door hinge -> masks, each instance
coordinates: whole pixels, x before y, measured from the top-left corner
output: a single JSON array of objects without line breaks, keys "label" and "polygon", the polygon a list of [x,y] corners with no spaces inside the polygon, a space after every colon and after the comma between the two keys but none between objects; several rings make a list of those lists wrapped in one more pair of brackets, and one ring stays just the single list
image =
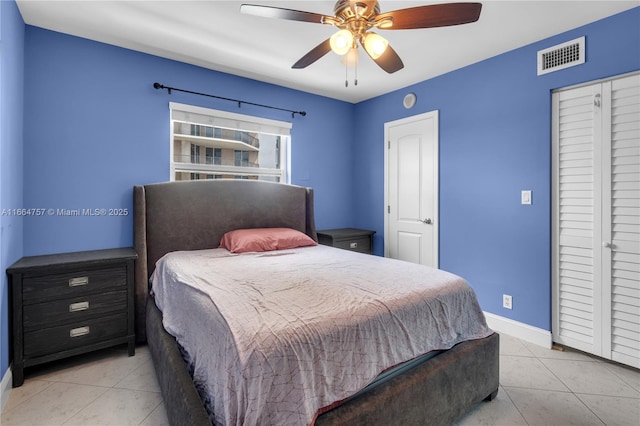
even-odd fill
[{"label": "door hinge", "polygon": [[390,205],[386,206],[388,207],[387,210],[388,214],[390,214]]},{"label": "door hinge", "polygon": [[390,140],[388,140],[388,149],[390,149]]},{"label": "door hinge", "polygon": [[596,93],[594,97],[594,105],[597,109],[598,108],[601,106],[601,95],[600,93]]}]

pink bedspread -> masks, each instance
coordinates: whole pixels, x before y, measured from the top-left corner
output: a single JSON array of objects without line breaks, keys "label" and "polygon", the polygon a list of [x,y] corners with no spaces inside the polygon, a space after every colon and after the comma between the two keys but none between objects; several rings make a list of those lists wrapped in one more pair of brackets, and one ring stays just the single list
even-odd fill
[{"label": "pink bedspread", "polygon": [[164,325],[186,351],[196,385],[213,415],[214,425],[303,425],[312,423],[318,411],[359,391],[384,370],[432,350],[450,348],[461,341],[483,338],[491,334],[473,291],[462,278],[446,272],[419,265],[337,249],[322,245],[267,253],[232,254],[223,249],[170,253],[158,261],[152,280],[156,303],[162,312]]}]

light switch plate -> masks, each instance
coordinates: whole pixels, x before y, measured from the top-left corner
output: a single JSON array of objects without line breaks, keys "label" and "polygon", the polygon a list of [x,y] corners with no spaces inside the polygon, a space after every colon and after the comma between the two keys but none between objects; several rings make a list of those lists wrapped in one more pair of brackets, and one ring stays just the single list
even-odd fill
[{"label": "light switch plate", "polygon": [[522,190],[521,193],[521,204],[524,205],[531,205],[532,203],[532,191],[530,190]]}]

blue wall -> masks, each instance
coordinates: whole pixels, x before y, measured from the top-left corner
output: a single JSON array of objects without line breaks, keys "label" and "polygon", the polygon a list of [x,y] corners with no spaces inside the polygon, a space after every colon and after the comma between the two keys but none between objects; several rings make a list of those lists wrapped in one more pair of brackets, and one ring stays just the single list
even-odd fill
[{"label": "blue wall", "polygon": [[2,1],[0,5],[0,210],[8,209],[0,217],[0,299],[0,379],[4,376],[9,364],[9,318],[8,281],[4,270],[23,255],[23,221],[21,217],[10,214],[12,209],[23,207],[23,123],[24,23],[15,3]]},{"label": "blue wall", "polygon": [[[360,226],[376,230],[376,254],[383,254],[384,212],[384,122],[439,109],[440,152],[440,267],[465,277],[476,291],[484,310],[547,330],[551,330],[551,90],[640,69],[640,7],[626,12],[389,94],[358,104],[356,110],[356,123],[374,123],[370,126],[361,126],[353,147],[359,161],[355,164],[354,177],[356,216]],[[541,76],[536,76],[536,51],[586,35],[586,64]],[[407,112],[402,106],[402,99],[407,92],[416,92],[418,100],[415,107]],[[533,190],[531,207],[520,205],[520,190]],[[513,311],[502,308],[502,293],[513,295]]]},{"label": "blue wall", "polygon": [[[25,112],[28,117],[37,117],[37,121],[25,126],[25,145],[24,188],[26,206],[45,209],[132,208],[132,185],[169,180],[169,101],[180,102],[292,122],[292,183],[313,187],[316,195],[317,223],[318,227],[351,226],[353,214],[351,207],[351,140],[354,105],[205,69],[34,27],[26,26]],[[46,215],[25,220],[24,254],[31,255],[132,245],[132,217],[67,217]],[[239,110],[236,103],[175,92],[171,95],[152,86],[155,81],[165,85],[307,112],[305,117],[288,113],[244,105]]]},{"label": "blue wall", "polygon": [[[1,1],[1,86],[0,205],[9,208],[132,208],[132,185],[168,180],[168,101],[173,101],[287,121],[292,117],[286,113],[233,104],[179,93],[169,94],[153,89],[152,82],[308,112],[308,116],[292,119],[292,183],[314,187],[316,198],[316,219],[318,228],[358,226],[376,230],[376,254],[383,254],[383,123],[436,109],[440,111],[440,267],[463,275],[477,291],[484,310],[550,330],[550,124],[551,89],[640,69],[638,56],[640,8],[398,91],[354,105],[24,25],[14,2]],[[0,265],[4,269],[21,256],[132,245],[132,217],[111,218],[46,216],[35,218],[2,218]],[[587,64],[541,77],[535,75],[535,51],[583,35],[587,36]],[[8,350],[6,278],[1,281],[1,375],[6,371]],[[416,107],[408,112],[402,106],[402,96],[411,90],[419,95]],[[519,205],[520,189],[533,189],[533,206]],[[504,311],[500,304],[502,292],[514,295],[514,311]]]}]

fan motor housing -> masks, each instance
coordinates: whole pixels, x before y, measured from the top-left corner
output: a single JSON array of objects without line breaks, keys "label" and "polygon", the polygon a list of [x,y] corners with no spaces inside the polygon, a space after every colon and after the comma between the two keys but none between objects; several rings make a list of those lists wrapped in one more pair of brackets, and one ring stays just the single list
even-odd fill
[{"label": "fan motor housing", "polygon": [[368,20],[380,13],[380,9],[377,0],[370,1],[362,0],[338,0],[334,7],[334,11],[335,15],[345,21],[359,17]]}]

